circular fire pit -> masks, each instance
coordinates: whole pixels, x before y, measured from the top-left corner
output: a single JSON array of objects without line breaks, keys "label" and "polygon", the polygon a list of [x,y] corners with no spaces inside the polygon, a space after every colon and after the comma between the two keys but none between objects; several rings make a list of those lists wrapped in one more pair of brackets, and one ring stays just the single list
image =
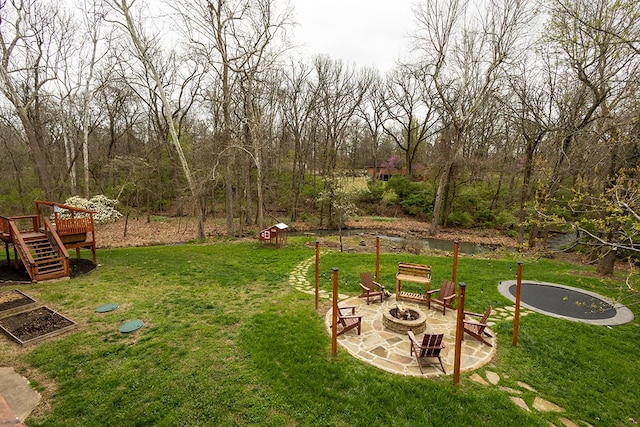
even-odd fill
[{"label": "circular fire pit", "polygon": [[426,328],[426,315],[418,310],[406,307],[394,307],[387,311],[383,311],[383,325],[390,330],[402,334],[406,334],[410,330],[415,334],[421,334]]}]

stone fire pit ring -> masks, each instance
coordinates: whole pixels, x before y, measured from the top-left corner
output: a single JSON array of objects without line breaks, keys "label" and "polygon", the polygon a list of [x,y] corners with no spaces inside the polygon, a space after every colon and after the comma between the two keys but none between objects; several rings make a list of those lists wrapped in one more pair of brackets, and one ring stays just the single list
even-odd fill
[{"label": "stone fire pit ring", "polygon": [[383,324],[388,330],[405,335],[406,335],[410,329],[414,334],[422,334],[426,329],[426,321],[427,319],[426,314],[417,309],[405,307],[406,310],[410,311],[414,315],[418,317],[413,320],[406,320],[395,317],[392,313],[398,307],[394,307],[383,311]]}]

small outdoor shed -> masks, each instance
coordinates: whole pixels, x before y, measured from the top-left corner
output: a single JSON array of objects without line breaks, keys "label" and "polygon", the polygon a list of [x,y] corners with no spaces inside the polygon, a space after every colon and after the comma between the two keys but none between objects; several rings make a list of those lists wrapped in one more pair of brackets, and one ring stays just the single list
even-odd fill
[{"label": "small outdoor shed", "polygon": [[261,231],[259,237],[261,244],[267,244],[277,246],[279,247],[287,245],[288,230],[288,226],[283,223],[278,223]]}]

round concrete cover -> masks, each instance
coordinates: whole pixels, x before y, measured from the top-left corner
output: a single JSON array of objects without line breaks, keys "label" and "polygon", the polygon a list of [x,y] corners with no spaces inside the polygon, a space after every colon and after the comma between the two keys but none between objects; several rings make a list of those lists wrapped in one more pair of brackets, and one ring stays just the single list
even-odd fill
[{"label": "round concrete cover", "polygon": [[129,333],[137,330],[141,328],[144,324],[142,320],[137,319],[126,322],[119,327],[119,331],[122,333]]},{"label": "round concrete cover", "polygon": [[108,304],[102,305],[96,308],[96,312],[101,313],[109,312],[114,310],[118,308],[119,306],[118,304],[112,303],[110,304]]}]

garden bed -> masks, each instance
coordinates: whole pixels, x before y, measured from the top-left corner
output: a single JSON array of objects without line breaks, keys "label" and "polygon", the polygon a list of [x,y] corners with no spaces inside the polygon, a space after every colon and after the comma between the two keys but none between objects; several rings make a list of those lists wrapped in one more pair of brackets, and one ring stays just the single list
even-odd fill
[{"label": "garden bed", "polygon": [[12,290],[10,291],[0,293],[0,318],[6,317],[17,313],[31,309],[39,305],[35,300],[18,290]]},{"label": "garden bed", "polygon": [[23,345],[34,343],[67,332],[76,328],[76,323],[51,309],[45,306],[41,306],[27,311],[22,312],[6,317],[0,319],[0,328],[12,339]]}]

